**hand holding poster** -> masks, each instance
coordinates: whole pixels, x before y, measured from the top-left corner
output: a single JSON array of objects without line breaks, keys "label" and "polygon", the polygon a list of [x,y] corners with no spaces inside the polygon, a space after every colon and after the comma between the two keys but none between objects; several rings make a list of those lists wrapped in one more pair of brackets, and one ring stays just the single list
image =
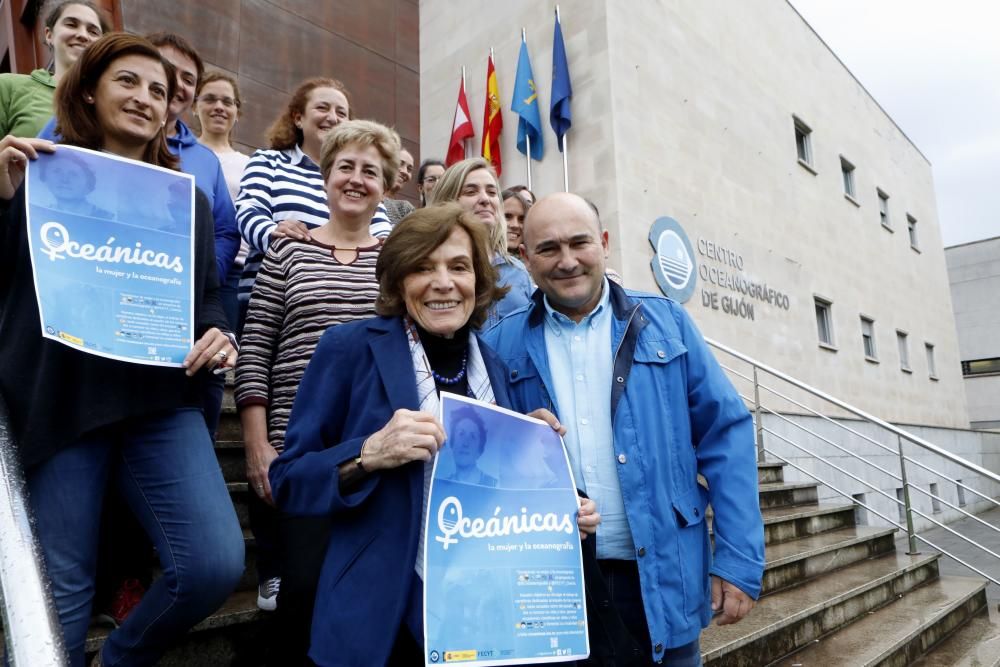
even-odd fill
[{"label": "hand holding poster", "polygon": [[511,411],[455,395],[441,393],[442,422],[448,438],[435,462],[429,496],[424,561],[424,631],[425,665],[473,661],[477,666],[559,662],[585,658],[589,652],[576,488],[561,439],[547,424]]},{"label": "hand holding poster", "polygon": [[194,342],[193,256],[194,182],[190,175],[102,153],[61,144],[54,153],[40,153],[37,160],[28,162],[26,181],[28,239],[43,336],[89,353],[125,361],[164,366],[180,366]]}]

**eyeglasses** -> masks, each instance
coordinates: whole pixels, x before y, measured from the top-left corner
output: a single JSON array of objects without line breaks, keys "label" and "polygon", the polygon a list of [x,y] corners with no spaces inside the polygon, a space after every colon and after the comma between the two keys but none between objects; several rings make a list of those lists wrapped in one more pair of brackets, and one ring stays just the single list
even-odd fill
[{"label": "eyeglasses", "polygon": [[209,106],[213,105],[217,102],[221,102],[224,107],[231,108],[239,106],[239,102],[233,98],[229,97],[218,97],[214,95],[207,95],[203,96],[195,97],[195,101],[203,103]]},{"label": "eyeglasses", "polygon": [[440,178],[439,176],[425,176],[422,181],[422,183],[434,184],[441,179]]}]

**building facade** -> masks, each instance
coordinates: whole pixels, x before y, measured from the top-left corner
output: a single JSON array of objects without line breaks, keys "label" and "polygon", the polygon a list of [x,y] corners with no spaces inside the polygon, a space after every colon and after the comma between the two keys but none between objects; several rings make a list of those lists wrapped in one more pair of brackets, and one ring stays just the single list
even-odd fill
[{"label": "building facade", "polygon": [[[622,274],[627,286],[654,291],[662,288],[684,302],[706,335],[891,422],[963,428],[969,425],[929,162],[787,1],[765,0],[721,4],[667,1],[621,4],[607,1],[561,4],[561,17],[573,88],[573,124],[568,141],[569,188],[595,201],[612,238],[611,265]],[[505,118],[503,184],[524,182],[525,160],[515,147],[517,117],[509,112],[522,26],[526,32],[545,123],[546,156],[533,164],[533,186],[539,194],[563,189],[562,160],[548,124],[554,3],[514,0],[500,4],[475,1],[459,13],[445,0],[423,0],[420,9],[422,146],[446,150],[462,65],[466,67],[469,99],[477,135],[484,101],[486,57],[493,46]]]},{"label": "building facade", "polygon": [[1000,430],[1000,236],[990,239],[948,247],[945,251],[958,336],[958,340],[971,424],[972,428]]}]

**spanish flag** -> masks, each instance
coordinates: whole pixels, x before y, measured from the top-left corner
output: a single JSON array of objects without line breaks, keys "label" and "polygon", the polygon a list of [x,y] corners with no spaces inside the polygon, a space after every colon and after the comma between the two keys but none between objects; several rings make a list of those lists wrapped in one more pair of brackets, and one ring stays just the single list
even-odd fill
[{"label": "spanish flag", "polygon": [[494,66],[492,52],[488,61],[486,97],[484,115],[482,145],[482,156],[494,166],[497,176],[501,174],[500,136],[503,126],[499,91]]}]

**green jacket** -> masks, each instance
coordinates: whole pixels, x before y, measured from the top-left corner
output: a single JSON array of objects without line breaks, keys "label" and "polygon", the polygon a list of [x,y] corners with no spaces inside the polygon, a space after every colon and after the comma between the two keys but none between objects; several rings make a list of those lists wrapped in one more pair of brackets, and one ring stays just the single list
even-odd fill
[{"label": "green jacket", "polygon": [[44,69],[36,69],[30,75],[18,74],[0,74],[0,136],[12,135],[20,137],[35,137],[42,128],[53,115],[53,101],[56,84],[51,73]]}]

